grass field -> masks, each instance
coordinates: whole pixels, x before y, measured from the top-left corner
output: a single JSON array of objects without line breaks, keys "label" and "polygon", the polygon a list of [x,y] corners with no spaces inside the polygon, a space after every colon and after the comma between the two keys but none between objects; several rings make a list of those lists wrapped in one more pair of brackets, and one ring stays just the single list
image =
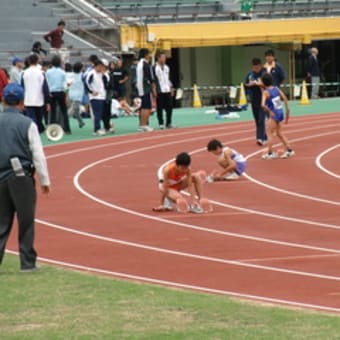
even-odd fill
[{"label": "grass field", "polygon": [[293,310],[231,299],[225,296],[208,295],[110,279],[45,265],[38,273],[19,273],[18,268],[18,257],[7,254],[3,265],[0,269],[0,339],[140,339],[150,340],[169,339],[292,339],[323,339],[327,340],[340,339],[340,318],[332,315],[320,314],[310,311]]},{"label": "grass field", "polygon": [[[49,266],[44,266],[40,272],[23,274],[18,271],[18,258],[7,254],[0,270],[0,339],[158,339],[300,339],[331,340],[340,338],[340,317],[309,311],[296,310],[257,304],[246,301],[239,301],[223,296],[208,295],[116,280],[104,277],[100,277]],[[174,117],[175,123],[182,127],[196,125],[224,123],[210,115],[204,115],[205,108],[199,110],[185,109],[176,110]],[[338,111],[338,99],[314,101],[311,106],[299,106],[296,102],[291,104],[293,115],[333,112]],[[87,119],[87,126],[79,131],[72,119],[73,134],[64,138],[61,142],[92,138],[91,133],[91,122]],[[114,121],[117,126],[117,134],[136,132],[137,118],[122,118]],[[251,120],[251,111],[242,113],[241,120]],[[151,125],[156,126],[156,120],[154,116],[151,120]],[[43,137],[46,144],[50,143]]]}]

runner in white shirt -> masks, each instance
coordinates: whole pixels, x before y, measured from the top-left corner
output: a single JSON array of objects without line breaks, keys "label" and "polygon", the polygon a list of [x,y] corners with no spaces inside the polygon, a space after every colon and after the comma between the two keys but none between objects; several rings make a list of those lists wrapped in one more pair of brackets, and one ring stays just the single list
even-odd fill
[{"label": "runner in white shirt", "polygon": [[220,141],[216,139],[214,139],[209,142],[207,146],[207,150],[218,157],[217,160],[218,164],[224,169],[221,171],[213,171],[207,178],[207,182],[230,180],[235,180],[239,178],[246,169],[246,160],[243,155],[232,149],[228,147],[224,147]]}]

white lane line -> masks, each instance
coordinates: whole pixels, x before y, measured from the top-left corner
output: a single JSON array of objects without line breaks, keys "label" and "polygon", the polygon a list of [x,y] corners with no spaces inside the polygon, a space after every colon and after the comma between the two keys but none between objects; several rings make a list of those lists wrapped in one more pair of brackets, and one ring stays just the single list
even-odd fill
[{"label": "white lane line", "polygon": [[[126,152],[97,161],[86,166],[78,171],[74,178],[74,184],[78,191],[88,198],[98,203],[111,208],[140,217],[161,222],[195,230],[213,233],[256,241],[282,245],[285,246],[320,251],[333,252],[337,252],[340,250],[319,247],[309,246],[308,245],[275,240],[229,232],[206,228],[181,222],[177,222],[162,218],[146,214],[140,213],[136,211],[122,207],[100,199],[89,193],[80,185],[79,179],[81,175],[89,169],[103,162],[125,156],[125,155],[139,152],[162,146],[162,144],[158,144],[157,146],[151,146],[137,149]],[[317,226],[339,229],[340,227],[335,225],[320,223],[303,219],[290,218],[285,216],[271,214],[225,204],[215,201],[212,203],[223,206],[264,216],[270,217]]]},{"label": "white lane line", "polygon": [[340,254],[319,254],[315,255],[305,255],[278,257],[255,258],[247,259],[240,259],[236,261],[245,262],[266,262],[271,261],[269,262],[276,261],[285,261],[298,260],[302,259],[303,260],[316,259],[331,258],[335,258],[340,257]]},{"label": "white lane line", "polygon": [[[338,201],[330,200],[308,195],[303,194],[287,190],[271,185],[256,179],[248,174],[249,173],[244,173],[244,176],[250,181],[271,190],[279,192],[288,195],[301,198],[308,200],[314,201],[327,204],[332,205],[340,206],[340,202]],[[315,135],[311,137],[309,136],[290,140],[293,142],[297,142],[306,140],[314,138],[326,136],[339,133],[339,131],[334,131],[332,132]],[[247,156],[246,159],[249,159],[263,152],[263,150],[259,150]],[[272,160],[274,161],[278,161],[287,162],[290,160]]]},{"label": "white lane line", "polygon": [[[294,270],[285,269],[277,267],[267,266],[242,262],[243,261],[231,260],[207,256],[172,250],[170,249],[156,247],[143,244],[116,239],[82,231],[51,223],[40,220],[35,221],[40,223],[52,228],[79,235],[90,238],[97,239],[103,241],[122,245],[132,247],[149,251],[161,253],[200,260],[211,262],[224,264],[244,267],[248,268],[257,269],[301,276],[311,277],[321,279],[340,281],[340,277],[334,276]],[[340,250],[335,250],[333,251],[339,254],[340,254]],[[328,249],[325,251],[329,252],[333,250]],[[319,248],[314,250],[322,250]]]},{"label": "white lane line", "polygon": [[327,154],[331,152],[340,147],[340,143],[336,145],[331,147],[327,149],[318,155],[315,162],[317,167],[329,175],[338,179],[340,179],[340,175],[337,174],[331,171],[324,167],[321,163],[321,159]]},{"label": "white lane line", "polygon": [[[299,302],[290,300],[273,298],[262,296],[217,289],[213,289],[201,286],[193,285],[170,281],[156,279],[148,277],[106,270],[92,267],[84,266],[67,262],[55,260],[43,257],[39,257],[39,261],[41,261],[52,264],[84,271],[97,273],[105,275],[149,283],[154,284],[198,291],[208,293],[233,296],[240,298],[285,305],[302,308],[306,308],[338,313],[340,312],[340,308]],[[18,255],[17,251],[7,250],[8,253]]]},{"label": "white lane line", "polygon": [[[151,141],[157,139],[166,139],[169,137],[176,137],[189,135],[200,134],[204,132],[214,132],[218,131],[221,134],[227,135],[231,135],[240,134],[246,132],[253,132],[253,129],[245,129],[229,132],[225,132],[226,128],[225,126],[223,127],[215,127],[214,129],[210,128],[202,129],[191,131],[184,131],[186,132],[168,134],[146,137],[141,137],[133,139],[129,139],[120,141],[115,141],[108,143],[75,149],[51,155],[46,158],[51,159],[68,155],[76,153],[95,150],[103,148],[106,148],[114,146],[127,144],[134,143],[140,143],[146,141]],[[201,136],[199,137],[193,137],[187,140],[195,140],[195,138],[200,139],[205,138]],[[186,139],[183,140],[186,141]]]}]

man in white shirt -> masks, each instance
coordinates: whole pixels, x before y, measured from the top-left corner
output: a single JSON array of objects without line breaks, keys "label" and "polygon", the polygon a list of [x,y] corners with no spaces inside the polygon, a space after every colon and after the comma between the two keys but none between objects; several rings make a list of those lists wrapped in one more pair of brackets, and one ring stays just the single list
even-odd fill
[{"label": "man in white shirt", "polygon": [[94,68],[88,72],[85,80],[87,89],[88,89],[90,102],[94,117],[94,135],[100,136],[105,134],[105,131],[101,129],[101,121],[103,117],[103,114],[105,103],[107,93],[106,88],[109,81],[109,77],[106,71],[104,63],[100,60],[96,60],[94,63]]},{"label": "man in white shirt", "polygon": [[[157,94],[157,116],[160,129],[168,128],[172,128],[176,127],[172,124],[173,100],[173,89],[172,84],[170,80],[170,70],[166,62],[166,56],[164,52],[160,52],[157,56],[157,62],[155,66],[155,75]],[[164,127],[163,110],[167,111],[166,112],[166,124]]]},{"label": "man in white shirt", "polygon": [[37,125],[40,133],[44,132],[45,128],[42,122],[44,111],[44,107],[46,103],[47,112],[50,110],[49,103],[50,99],[50,95],[48,85],[46,80],[45,75],[38,63],[38,57],[35,53],[29,56],[29,67],[23,72],[22,81],[21,85],[22,85],[25,91],[24,103],[25,107],[25,111],[26,115],[32,119]]},{"label": "man in white shirt", "polygon": [[19,248],[21,271],[33,271],[37,269],[36,262],[37,254],[34,248],[34,220],[36,204],[36,194],[34,174],[36,171],[40,180],[41,189],[43,194],[49,194],[50,190],[50,182],[46,160],[36,124],[29,118],[22,114],[24,107],[24,91],[22,87],[15,83],[11,83],[5,87],[3,96],[5,104],[4,112],[0,113],[0,164],[0,265],[3,258],[7,241],[12,228],[15,213],[18,220]]}]

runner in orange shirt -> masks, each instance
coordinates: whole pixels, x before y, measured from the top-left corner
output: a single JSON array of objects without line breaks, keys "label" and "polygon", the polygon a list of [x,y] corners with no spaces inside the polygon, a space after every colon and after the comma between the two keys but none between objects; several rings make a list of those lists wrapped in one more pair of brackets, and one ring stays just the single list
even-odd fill
[{"label": "runner in orange shirt", "polygon": [[[161,205],[152,209],[155,211],[159,212],[164,211],[168,211],[172,210],[171,204],[174,203],[177,205],[177,210],[181,212],[187,212],[202,213],[206,211],[211,211],[211,207],[207,200],[203,198],[203,176],[200,171],[198,172],[192,173],[190,166],[191,162],[191,156],[185,152],[178,154],[175,161],[168,164],[161,168],[158,173],[159,185],[159,189],[161,193]],[[190,205],[180,191],[186,189],[187,189],[190,195]]]}]

